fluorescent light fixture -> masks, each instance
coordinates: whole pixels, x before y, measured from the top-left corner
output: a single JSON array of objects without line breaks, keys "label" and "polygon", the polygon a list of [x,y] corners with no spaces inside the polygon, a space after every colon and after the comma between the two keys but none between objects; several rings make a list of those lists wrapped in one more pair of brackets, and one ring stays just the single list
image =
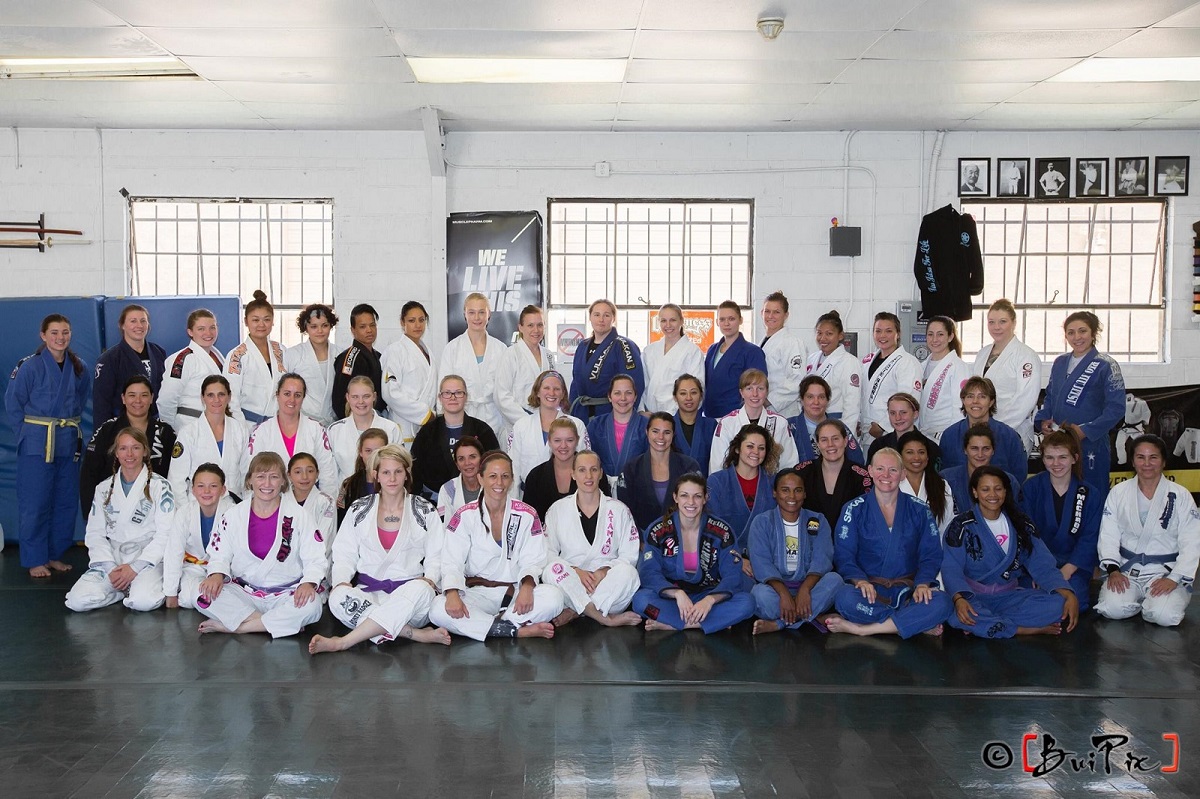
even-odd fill
[{"label": "fluorescent light fixture", "polygon": [[1200,81],[1200,57],[1175,57],[1171,58],[1093,58],[1083,61],[1048,79],[1053,82],[1086,82],[1090,83],[1121,82],[1151,82]]},{"label": "fluorescent light fixture", "polygon": [[84,57],[79,58],[61,57],[34,58],[30,57],[0,57],[0,79],[134,79],[157,78],[196,78],[195,73],[180,61],[172,56]]},{"label": "fluorescent light fixture", "polygon": [[618,83],[623,82],[627,61],[623,59],[452,58],[431,58],[409,57],[408,61],[418,81],[424,83]]}]

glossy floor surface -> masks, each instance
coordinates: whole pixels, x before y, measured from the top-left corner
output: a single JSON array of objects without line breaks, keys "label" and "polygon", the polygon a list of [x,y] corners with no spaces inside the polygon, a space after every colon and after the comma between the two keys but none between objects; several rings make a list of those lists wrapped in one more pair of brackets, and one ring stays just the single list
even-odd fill
[{"label": "glossy floor surface", "polygon": [[[748,626],[717,635],[601,629],[584,619],[564,628],[555,640],[455,641],[451,647],[397,643],[310,658],[305,648],[310,632],[337,633],[329,613],[312,629],[292,640],[195,634],[199,616],[188,610],[135,615],[119,605],[89,614],[72,614],[61,605],[70,578],[31,583],[11,548],[0,555],[0,794],[4,797],[479,797],[927,797],[1200,796],[1200,605],[1178,630],[1088,617],[1070,636],[993,643],[954,635],[901,641],[822,635],[811,629],[752,638]],[[1028,763],[1047,772],[1035,777],[1022,770],[1022,737],[1028,735]],[[1179,770],[1170,773],[1175,744],[1163,734],[1178,736]],[[82,549],[70,555],[82,567]]]}]

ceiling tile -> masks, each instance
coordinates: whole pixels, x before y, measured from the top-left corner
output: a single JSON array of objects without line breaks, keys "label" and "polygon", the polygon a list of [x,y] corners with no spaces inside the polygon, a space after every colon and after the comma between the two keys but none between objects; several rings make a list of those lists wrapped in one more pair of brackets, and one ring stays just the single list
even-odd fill
[{"label": "ceiling tile", "polygon": [[4,4],[2,18],[5,26],[37,26],[90,27],[123,25],[121,20],[90,0],[38,0],[34,2],[27,0],[7,0]]},{"label": "ceiling tile", "polygon": [[886,35],[866,53],[866,57],[878,59],[910,60],[1035,59],[1086,57],[1107,48],[1131,34],[1132,30],[990,32],[984,33],[960,31],[915,31],[899,30]]},{"label": "ceiling tile", "polygon": [[221,102],[230,100],[229,95],[213,84],[199,80],[137,80],[115,81],[39,80],[11,80],[0,82],[0,103],[7,112],[8,101],[32,100],[36,99],[78,103],[101,102],[155,103],[166,102]]},{"label": "ceiling tile", "polygon": [[900,22],[898,27],[907,30],[980,31],[1077,31],[1099,27],[1108,28],[1137,28],[1149,26],[1192,5],[1193,0],[1055,0],[1005,0],[1001,2],[964,2],[960,0],[927,0],[918,4]]},{"label": "ceiling tile", "polygon": [[215,81],[234,80],[260,82],[337,83],[344,82],[369,83],[413,82],[414,78],[404,57],[358,58],[223,58],[191,56],[181,59],[192,69],[204,78]]},{"label": "ceiling tile", "polygon": [[240,102],[285,102],[299,104],[364,104],[375,103],[412,107],[417,107],[426,104],[423,87],[415,83],[292,83],[237,81],[219,81],[211,84]]},{"label": "ceiling tile", "polygon": [[1191,57],[1200,55],[1200,28],[1155,28],[1137,32],[1126,39],[1100,52],[1100,57],[1119,57],[1128,58],[1151,57]]},{"label": "ceiling tile", "polygon": [[1061,103],[1049,108],[1043,104],[1010,102],[993,106],[973,117],[977,119],[1014,120],[1025,120],[1035,127],[1044,122],[1047,127],[1055,128],[1062,127],[1061,123],[1069,122],[1082,129],[1092,127],[1104,128],[1112,124],[1121,125],[1154,117],[1182,107],[1186,103],[1111,103],[1101,104],[1085,103],[1075,104]]},{"label": "ceiling tile", "polygon": [[820,0],[779,0],[761,5],[732,2],[728,0],[657,0],[646,4],[641,23],[643,29],[690,30],[756,31],[757,18],[781,16],[785,21],[785,31],[816,31],[887,30],[900,19],[906,5],[892,0],[844,0],[835,4]]},{"label": "ceiling tile", "polygon": [[859,83],[831,85],[821,92],[816,102],[821,105],[868,105],[894,108],[911,103],[916,103],[930,106],[942,103],[953,105],[964,103],[982,103],[987,104],[1005,101],[1017,93],[1030,87],[1031,83],[942,83],[870,84]]},{"label": "ceiling tile", "polygon": [[482,107],[536,105],[546,106],[557,103],[569,105],[615,103],[620,100],[622,85],[614,83],[572,84],[548,84],[422,84],[423,94],[429,104],[437,108],[468,106]]},{"label": "ceiling tile", "polygon": [[[378,26],[382,20],[371,0],[213,0],[95,0],[96,4],[106,9],[127,23],[135,26],[231,28],[252,27],[278,28],[282,23],[291,28],[348,28]],[[39,3],[43,0],[25,0]]]},{"label": "ceiling tile", "polygon": [[113,56],[148,56],[163,55],[164,51],[141,33],[124,26],[110,27],[79,27],[11,26],[0,26],[0,55],[12,57],[80,57]]},{"label": "ceiling tile", "polygon": [[147,36],[173,54],[180,56],[301,58],[400,56],[399,48],[385,27],[370,28],[340,28],[326,29],[304,28],[176,28],[148,27],[141,29]]},{"label": "ceiling tile", "polygon": [[713,104],[804,104],[812,101],[825,86],[816,84],[752,84],[657,83],[653,84],[626,84],[621,94],[622,102],[675,104],[682,103]]},{"label": "ceiling tile", "polygon": [[1200,82],[1148,82],[1102,83],[1044,82],[1033,86],[1012,98],[1015,103],[1091,103],[1103,105],[1113,100],[1145,102],[1186,102],[1200,100]]},{"label": "ceiling tile", "polygon": [[894,84],[963,82],[970,83],[1019,83],[1040,81],[1057,74],[1079,62],[1079,58],[1002,60],[912,61],[867,58],[849,64],[845,71],[837,78],[837,83],[890,83]]},{"label": "ceiling tile", "polygon": [[645,2],[641,0],[607,0],[591,3],[556,0],[473,0],[454,2],[443,0],[374,0],[387,24],[398,30],[434,29],[574,31],[601,30],[631,30],[635,28]]},{"label": "ceiling tile", "polygon": [[807,61],[724,60],[660,60],[639,58],[631,61],[626,72],[626,83],[698,83],[813,84],[828,83],[855,62],[847,60]]},{"label": "ceiling tile", "polygon": [[765,42],[756,31],[734,32],[708,31],[642,31],[638,36],[634,53],[636,58],[659,59],[685,59],[712,60],[714,56],[738,60],[795,61],[858,58],[880,35],[874,31],[849,31],[818,33],[791,32],[785,30],[777,40]]},{"label": "ceiling tile", "polygon": [[440,30],[396,30],[395,39],[404,55],[411,57],[463,57],[594,58],[627,58],[630,54],[634,39],[634,31],[561,31],[547,32],[516,30],[487,31],[483,30]]},{"label": "ceiling tile", "polygon": [[413,130],[422,128],[419,111],[413,108],[386,108],[379,105],[316,104],[298,105],[284,102],[270,103],[247,103],[251,111],[282,129],[372,129],[389,128]]}]

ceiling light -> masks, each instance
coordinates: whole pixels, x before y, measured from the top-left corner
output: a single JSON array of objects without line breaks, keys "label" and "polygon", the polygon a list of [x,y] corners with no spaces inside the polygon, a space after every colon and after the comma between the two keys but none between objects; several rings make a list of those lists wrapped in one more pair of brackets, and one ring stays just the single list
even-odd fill
[{"label": "ceiling light", "polygon": [[779,36],[783,29],[785,23],[784,18],[774,17],[759,19],[756,24],[757,30],[764,39],[768,41],[773,41]]},{"label": "ceiling light", "polygon": [[92,57],[78,58],[56,57],[39,58],[21,57],[0,57],[0,79],[137,79],[160,78],[196,78],[195,73],[175,57],[168,56],[141,57]]},{"label": "ceiling light", "polygon": [[1200,81],[1200,57],[1179,57],[1175,58],[1092,58],[1083,61],[1048,79],[1054,82],[1144,82]]},{"label": "ceiling light", "polygon": [[623,82],[627,59],[447,58],[428,58],[410,57],[408,61],[418,81],[424,83],[618,83]]}]

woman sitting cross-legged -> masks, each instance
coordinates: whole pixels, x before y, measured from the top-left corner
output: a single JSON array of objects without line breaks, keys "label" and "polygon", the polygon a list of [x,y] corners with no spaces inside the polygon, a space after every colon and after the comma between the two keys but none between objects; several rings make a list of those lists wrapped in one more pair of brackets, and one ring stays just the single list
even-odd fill
[{"label": "woman sitting cross-legged", "polygon": [[[953,596],[954,610],[948,621],[951,626],[980,637],[1005,638],[1023,634],[1057,634],[1061,632],[1060,620],[1067,622],[1066,631],[1073,630],[1078,620],[1079,604],[1075,594],[1056,566],[1054,558],[1038,536],[1034,524],[1015,504],[1006,471],[993,466],[981,466],[972,473],[970,484],[974,507],[953,520],[946,532],[942,573],[947,591]],[[1021,577],[1033,578],[1038,588],[1020,588],[1018,582]]]},{"label": "woman sitting cross-legged", "polygon": [[450,644],[450,635],[445,629],[426,627],[438,584],[444,528],[432,503],[413,492],[412,457],[401,445],[390,444],[374,452],[369,469],[375,474],[378,493],[354,501],[333,542],[332,587],[329,600],[331,613],[352,631],[341,637],[313,636],[308,647],[311,654],[343,650],[368,639],[376,643],[403,638],[425,643]]},{"label": "woman sitting cross-legged", "polygon": [[642,587],[634,596],[632,608],[647,619],[646,630],[702,629],[706,634],[726,629],[753,616],[754,602],[749,593],[742,590],[742,561],[732,529],[721,520],[706,514],[707,486],[705,479],[697,474],[684,474],[677,481],[672,493],[673,505],[669,513],[645,531],[645,546],[639,566]]},{"label": "woman sitting cross-legged", "polygon": [[638,614],[628,610],[632,598],[640,584],[636,566],[640,547],[640,535],[629,510],[623,503],[603,495],[600,488],[605,476],[599,456],[590,450],[574,454],[573,480],[577,487],[575,494],[556,501],[544,517],[550,561],[542,576],[543,584],[556,586],[565,595],[567,607],[556,621],[560,626],[582,614],[606,626],[636,625],[642,620]]}]

